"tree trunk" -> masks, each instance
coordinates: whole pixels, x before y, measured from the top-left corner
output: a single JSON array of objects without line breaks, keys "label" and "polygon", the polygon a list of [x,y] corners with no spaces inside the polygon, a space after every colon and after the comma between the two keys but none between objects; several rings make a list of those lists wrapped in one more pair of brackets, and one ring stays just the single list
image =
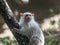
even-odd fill
[{"label": "tree trunk", "polygon": [[[11,10],[7,2],[6,2],[6,0],[0,0],[0,13],[3,17],[6,23],[6,22],[12,33],[12,32],[19,44],[19,45],[28,45],[29,44],[29,39],[27,37],[21,34],[19,34],[18,31],[16,31],[17,29],[19,30],[21,27],[18,25],[18,22],[16,21],[16,18],[14,16],[13,12]],[[23,43],[24,41],[25,43]],[[16,28],[16,29],[15,28]],[[15,30],[14,30],[15,29]]]}]

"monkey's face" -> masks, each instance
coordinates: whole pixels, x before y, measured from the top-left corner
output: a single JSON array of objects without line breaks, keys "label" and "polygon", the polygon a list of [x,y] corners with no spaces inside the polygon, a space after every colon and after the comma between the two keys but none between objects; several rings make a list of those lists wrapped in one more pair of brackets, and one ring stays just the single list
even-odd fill
[{"label": "monkey's face", "polygon": [[31,16],[33,15],[27,14],[26,14],[24,18],[25,22],[29,22],[31,20]]},{"label": "monkey's face", "polygon": [[25,22],[30,22],[28,21],[32,20],[32,18],[34,14],[29,12],[24,12],[26,13],[21,13],[19,14],[23,16],[21,17],[23,17]]}]

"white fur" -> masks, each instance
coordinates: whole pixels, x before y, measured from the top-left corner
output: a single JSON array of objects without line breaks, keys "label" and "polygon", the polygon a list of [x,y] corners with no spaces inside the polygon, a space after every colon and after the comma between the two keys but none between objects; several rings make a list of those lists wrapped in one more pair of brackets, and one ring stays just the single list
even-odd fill
[{"label": "white fur", "polygon": [[[42,31],[37,22],[34,20],[34,16],[31,17],[31,20],[26,25],[24,21],[24,17],[21,17],[20,21],[19,21],[19,25],[23,27],[20,29],[20,34],[26,35],[30,39],[30,42],[29,45],[44,45],[44,36]],[[35,43],[32,43],[33,39]],[[38,37],[38,39],[35,38],[34,37]],[[29,14],[32,14],[32,13],[29,13]],[[24,14],[26,14],[25,12]],[[37,44],[38,41],[38,44]],[[35,41],[35,40],[37,40]],[[39,39],[39,40],[38,40]],[[36,43],[36,44],[35,44]]]}]

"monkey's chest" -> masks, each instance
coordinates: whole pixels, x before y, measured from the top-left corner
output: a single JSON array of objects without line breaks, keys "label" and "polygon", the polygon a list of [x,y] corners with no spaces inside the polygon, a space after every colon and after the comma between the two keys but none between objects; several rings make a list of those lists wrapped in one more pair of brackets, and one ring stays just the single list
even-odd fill
[{"label": "monkey's chest", "polygon": [[22,34],[28,36],[26,37],[30,38],[33,32],[32,33],[32,29],[29,25],[25,25],[23,28]]}]

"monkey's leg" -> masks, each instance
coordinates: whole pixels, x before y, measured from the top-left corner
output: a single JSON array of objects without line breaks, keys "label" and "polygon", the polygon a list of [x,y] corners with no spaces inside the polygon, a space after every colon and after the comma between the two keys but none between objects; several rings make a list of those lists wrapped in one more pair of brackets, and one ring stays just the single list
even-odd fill
[{"label": "monkey's leg", "polygon": [[29,44],[30,45],[42,45],[42,41],[36,36],[32,36],[34,37],[31,37]]}]

